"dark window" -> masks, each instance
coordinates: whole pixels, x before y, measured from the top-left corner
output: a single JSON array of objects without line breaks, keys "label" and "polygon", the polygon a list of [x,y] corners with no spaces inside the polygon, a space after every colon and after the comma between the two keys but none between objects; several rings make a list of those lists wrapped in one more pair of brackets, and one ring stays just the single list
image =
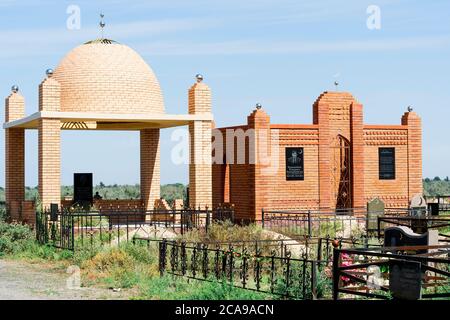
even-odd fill
[{"label": "dark window", "polygon": [[286,180],[304,180],[304,159],[303,148],[286,148],[285,152],[286,172]]},{"label": "dark window", "polygon": [[379,179],[382,180],[391,180],[395,179],[395,148],[379,148]]}]

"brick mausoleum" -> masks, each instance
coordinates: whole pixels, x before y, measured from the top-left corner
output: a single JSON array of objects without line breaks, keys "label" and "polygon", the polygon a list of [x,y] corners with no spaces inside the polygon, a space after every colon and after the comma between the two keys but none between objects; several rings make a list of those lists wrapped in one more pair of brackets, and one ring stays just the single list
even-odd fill
[{"label": "brick mausoleum", "polygon": [[422,194],[422,164],[421,119],[411,108],[402,116],[400,125],[368,125],[363,123],[363,107],[350,93],[340,92],[323,92],[313,104],[313,124],[270,124],[270,116],[259,106],[248,117],[245,125],[213,129],[214,142],[213,147],[213,207],[224,202],[234,204],[237,218],[248,219],[260,219],[261,210],[303,209],[327,210],[365,207],[367,202],[375,197],[382,199],[388,207],[408,207],[411,198],[417,194]]},{"label": "brick mausoleum", "polygon": [[[347,92],[325,92],[313,104],[313,124],[271,124],[269,116],[259,107],[249,116],[245,125],[212,130],[211,93],[200,75],[188,91],[188,114],[165,114],[162,93],[155,74],[143,59],[129,47],[106,39],[99,39],[80,45],[65,56],[55,70],[48,70],[46,77],[39,86],[39,110],[25,117],[25,102],[16,85],[6,100],[5,120],[6,186],[6,199],[7,209],[13,219],[33,221],[37,203],[25,200],[25,130],[38,130],[40,204],[46,210],[52,203],[62,204],[60,188],[61,165],[60,160],[61,130],[135,130],[140,132],[141,198],[131,203],[145,210],[153,209],[160,196],[160,129],[188,125],[190,140],[189,190],[189,206],[194,207],[216,207],[225,203],[234,204],[237,219],[259,219],[262,209],[322,209],[326,210],[364,207],[367,201],[375,197],[382,199],[388,207],[407,207],[413,196],[422,192],[421,118],[411,110],[404,114],[399,125],[367,125],[363,123],[363,107]],[[104,200],[106,206],[113,205],[118,209],[128,206],[130,202]]]},{"label": "brick mausoleum", "polygon": [[[77,46],[63,58],[55,70],[47,70],[47,77],[39,84],[39,109],[29,116],[25,116],[25,102],[16,85],[12,87],[12,92],[6,99],[5,121],[6,187],[6,205],[12,219],[34,222],[36,205],[41,205],[43,209],[48,209],[51,204],[62,204],[60,187],[61,165],[61,130],[134,130],[140,132],[140,144],[141,198],[133,201],[102,200],[105,207],[111,206],[125,211],[130,204],[145,210],[153,209],[160,197],[160,129],[178,126],[188,126],[190,135],[189,198],[191,207],[212,207],[211,182],[211,162],[205,164],[204,159],[210,158],[211,150],[211,131],[212,119],[210,90],[199,74],[188,92],[188,114],[165,114],[162,93],[157,79],[152,70],[142,57],[129,47],[107,39],[99,39]],[[40,204],[25,199],[25,130],[38,130],[39,172],[38,176]]]}]

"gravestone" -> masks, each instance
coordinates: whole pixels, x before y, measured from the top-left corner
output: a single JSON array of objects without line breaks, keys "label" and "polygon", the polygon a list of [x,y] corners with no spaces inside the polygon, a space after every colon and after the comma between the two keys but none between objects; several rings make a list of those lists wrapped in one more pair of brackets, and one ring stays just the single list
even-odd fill
[{"label": "gravestone", "polygon": [[379,198],[375,198],[368,202],[367,203],[367,219],[366,228],[368,232],[376,231],[378,229],[377,218],[378,216],[382,216],[384,214],[385,206],[384,202],[380,199]]},{"label": "gravestone", "polygon": [[92,205],[93,199],[93,177],[92,173],[74,173],[74,203],[80,205],[84,206],[88,205]]},{"label": "gravestone", "polygon": [[[385,229],[384,236],[384,246],[387,247],[414,246],[428,246],[439,245],[439,235],[438,230],[428,230],[428,232],[422,234],[414,233],[412,229],[404,226],[397,226]],[[425,253],[428,251],[425,249],[423,250],[418,250],[415,252],[410,253],[416,253],[418,254]],[[427,252],[432,252],[436,250],[431,249]]]},{"label": "gravestone", "polygon": [[421,284],[422,278],[421,263],[416,261],[412,261],[392,259],[390,260],[389,273],[389,289],[394,299],[409,300],[417,300],[421,298]]},{"label": "gravestone", "polygon": [[427,232],[427,222],[424,218],[426,217],[427,209],[427,204],[425,198],[420,194],[415,194],[411,200],[410,205],[410,216],[414,218],[411,222],[411,228],[417,233],[423,233]]},{"label": "gravestone", "polygon": [[416,217],[421,217],[426,215],[427,204],[425,199],[424,198],[421,194],[417,194],[412,197],[412,198],[410,202],[410,209],[411,207],[410,215]]}]

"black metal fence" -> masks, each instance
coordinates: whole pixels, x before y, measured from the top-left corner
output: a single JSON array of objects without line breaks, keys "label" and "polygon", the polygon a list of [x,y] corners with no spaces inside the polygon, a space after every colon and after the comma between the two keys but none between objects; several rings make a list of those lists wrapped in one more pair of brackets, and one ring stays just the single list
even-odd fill
[{"label": "black metal fence", "polygon": [[[390,247],[359,249],[334,249],[333,258],[333,300],[344,298],[350,299],[356,296],[379,299],[389,299],[394,298],[408,300],[443,298],[450,298],[450,246],[445,244],[440,246],[418,246]],[[425,253],[417,253],[425,251]]]},{"label": "black metal fence", "polygon": [[357,238],[359,239],[379,236],[378,217],[404,217],[412,214],[413,209],[407,208],[387,208],[382,211],[378,212],[373,211],[369,214],[366,208],[349,208],[349,209],[333,211],[315,210],[262,210],[260,222],[263,228],[292,237],[304,236],[315,237],[350,238]]},{"label": "black metal fence", "polygon": [[212,249],[206,244],[190,244],[164,240],[159,243],[159,268],[161,276],[165,273],[203,281],[216,281],[229,284],[235,287],[296,299],[317,299],[325,296],[327,288],[322,279],[323,264],[316,260],[292,258],[290,252],[286,252],[283,256],[277,256],[275,249],[268,255],[262,254],[262,249],[258,248],[254,253],[245,247],[238,251],[232,244],[226,250],[219,245]]},{"label": "black metal fence", "polygon": [[219,213],[215,210],[188,209],[180,210],[153,210],[144,212],[139,210],[121,211],[107,211],[97,212],[61,210],[52,212],[36,212],[36,238],[41,243],[51,244],[56,247],[71,250],[79,246],[111,245],[131,241],[136,235],[169,232],[176,234],[182,234],[194,229],[204,229],[206,232],[212,223],[218,221],[231,220],[235,213],[230,209],[225,209],[221,208]]},{"label": "black metal fence", "polygon": [[[263,228],[294,237],[304,235],[312,237],[321,237],[325,236],[350,238],[355,237],[359,238],[366,233],[366,227],[368,220],[366,211],[362,209],[354,209],[340,212],[306,210],[286,211],[262,210],[261,221]],[[373,218],[375,225],[376,223],[376,218]]]},{"label": "black metal fence", "polygon": [[378,237],[383,237],[385,228],[395,226],[404,226],[408,227],[412,229],[418,233],[425,233],[429,229],[438,229],[440,238],[439,241],[444,242],[450,242],[450,216],[443,216],[439,217],[431,216],[422,217],[406,216],[399,216],[395,217],[391,216],[377,216],[378,232]]}]

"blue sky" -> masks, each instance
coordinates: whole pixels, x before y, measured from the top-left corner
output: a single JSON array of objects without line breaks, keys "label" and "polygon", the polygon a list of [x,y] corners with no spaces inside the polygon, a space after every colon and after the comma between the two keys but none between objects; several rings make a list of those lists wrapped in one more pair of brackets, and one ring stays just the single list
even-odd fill
[{"label": "blue sky", "polygon": [[[265,0],[227,1],[202,0],[126,1],[56,1],[0,0],[0,94],[5,98],[10,92],[11,85],[17,84],[26,99],[26,114],[37,111],[37,90],[47,68],[55,68],[62,57],[80,43],[99,37],[98,14],[104,12],[106,21],[105,36],[130,46],[140,53],[155,71],[162,87],[167,113],[187,113],[187,89],[194,81],[194,74],[201,72],[213,93],[213,110],[217,126],[243,124],[257,101],[270,114],[272,123],[312,123],[311,105],[320,93],[334,88],[333,83],[336,79],[340,82],[340,90],[350,91],[364,106],[365,122],[371,124],[397,124],[409,104],[423,118],[423,162],[424,176],[449,175],[450,150],[448,130],[450,115],[450,25],[448,21],[450,1],[412,1],[350,0],[346,1],[288,0],[269,1]],[[94,183],[137,183],[139,179],[139,137],[137,132],[92,132],[64,131],[62,135],[62,184],[72,184],[73,172],[94,172]],[[188,170],[186,165],[174,165],[169,160],[172,147],[178,142],[171,141],[171,128],[162,133],[161,183],[188,182]],[[31,131],[26,133],[26,185],[37,186],[37,132]],[[81,29],[68,31],[65,23],[69,16],[66,12],[68,5],[78,5],[81,11]],[[365,24],[369,16],[366,11],[369,5],[379,5],[381,16],[381,30],[369,30]],[[4,134],[0,134],[0,157],[4,159]],[[4,186],[4,175],[0,175],[0,185]],[[4,160],[0,164],[0,172],[4,172]],[[0,116],[4,119],[3,107]]]}]

